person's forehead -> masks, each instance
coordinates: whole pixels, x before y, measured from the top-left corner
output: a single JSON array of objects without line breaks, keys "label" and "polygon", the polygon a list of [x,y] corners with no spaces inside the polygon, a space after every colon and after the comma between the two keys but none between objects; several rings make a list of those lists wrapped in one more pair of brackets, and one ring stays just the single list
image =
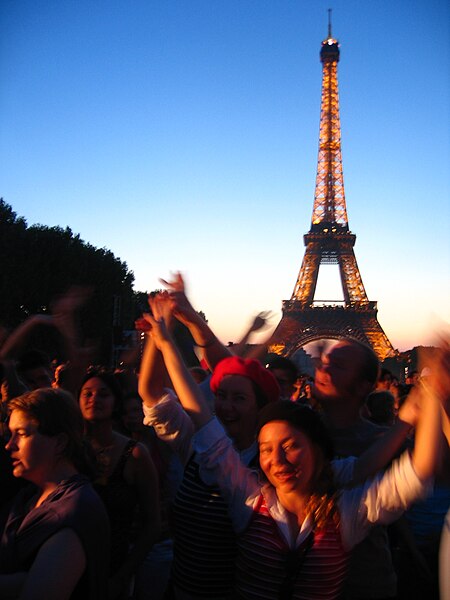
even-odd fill
[{"label": "person's forehead", "polygon": [[258,440],[259,444],[264,444],[276,442],[281,442],[288,439],[295,439],[302,443],[302,444],[311,443],[309,436],[303,431],[288,421],[280,420],[274,420],[267,423],[262,427],[259,433]]},{"label": "person's forehead", "polygon": [[37,427],[37,423],[24,411],[16,408],[12,410],[9,419],[9,423],[10,427],[18,427],[27,425]]},{"label": "person's forehead", "polygon": [[83,390],[96,389],[104,389],[110,391],[110,389],[106,382],[105,382],[100,378],[95,376],[90,378],[83,384],[82,388]]}]

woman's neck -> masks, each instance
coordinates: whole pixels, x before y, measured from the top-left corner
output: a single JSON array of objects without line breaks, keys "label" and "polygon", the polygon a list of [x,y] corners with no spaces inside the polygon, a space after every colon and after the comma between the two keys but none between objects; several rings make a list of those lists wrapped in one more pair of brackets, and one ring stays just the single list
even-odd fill
[{"label": "woman's neck", "polygon": [[284,493],[276,491],[278,498],[283,507],[291,514],[299,527],[301,526],[306,517],[306,510],[310,496],[305,494],[300,494],[299,492],[295,491]]},{"label": "woman's neck", "polygon": [[90,422],[86,423],[86,432],[87,436],[90,440],[94,447],[98,447],[100,448],[109,446],[113,444],[114,440],[114,433],[111,421],[98,421],[94,422]]}]

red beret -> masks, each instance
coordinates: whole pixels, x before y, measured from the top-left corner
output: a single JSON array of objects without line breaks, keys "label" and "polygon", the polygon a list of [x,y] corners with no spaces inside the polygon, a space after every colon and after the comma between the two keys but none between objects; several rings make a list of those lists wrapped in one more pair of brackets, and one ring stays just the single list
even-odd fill
[{"label": "red beret", "polygon": [[280,392],[279,385],[272,372],[262,366],[260,362],[254,359],[243,359],[237,356],[233,356],[224,359],[218,363],[213,373],[210,383],[211,390],[216,393],[223,377],[227,375],[239,375],[248,378],[257,385],[269,403],[279,400]]}]

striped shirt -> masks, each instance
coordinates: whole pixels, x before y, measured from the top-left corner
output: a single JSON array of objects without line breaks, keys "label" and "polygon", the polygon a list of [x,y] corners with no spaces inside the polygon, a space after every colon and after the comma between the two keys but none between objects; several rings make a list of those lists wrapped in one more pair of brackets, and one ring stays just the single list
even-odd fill
[{"label": "striped shirt", "polygon": [[217,487],[206,485],[199,476],[199,467],[194,458],[187,465],[183,480],[176,495],[173,507],[174,557],[172,572],[173,582],[176,587],[196,597],[208,599],[229,596],[234,585],[234,566],[236,554],[236,540],[231,521],[227,513],[227,507]]},{"label": "striped shirt", "polygon": [[239,540],[239,552],[237,564],[237,598],[249,600],[277,600],[281,598],[292,598],[292,600],[331,600],[339,597],[346,573],[348,554],[343,548],[339,529],[331,519],[324,529],[312,532],[297,549],[292,550],[287,543],[269,512],[262,493],[254,508],[254,512],[248,527]]}]

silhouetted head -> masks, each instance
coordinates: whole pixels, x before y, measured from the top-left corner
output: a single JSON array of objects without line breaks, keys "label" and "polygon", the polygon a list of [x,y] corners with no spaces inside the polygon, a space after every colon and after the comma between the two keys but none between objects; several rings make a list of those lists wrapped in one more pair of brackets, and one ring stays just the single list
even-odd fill
[{"label": "silhouetted head", "polygon": [[367,396],[373,389],[377,380],[379,368],[379,360],[371,348],[355,340],[346,339],[333,345],[322,355],[320,363],[316,369],[314,391],[314,396],[326,407],[327,402],[350,402],[361,405]]}]

